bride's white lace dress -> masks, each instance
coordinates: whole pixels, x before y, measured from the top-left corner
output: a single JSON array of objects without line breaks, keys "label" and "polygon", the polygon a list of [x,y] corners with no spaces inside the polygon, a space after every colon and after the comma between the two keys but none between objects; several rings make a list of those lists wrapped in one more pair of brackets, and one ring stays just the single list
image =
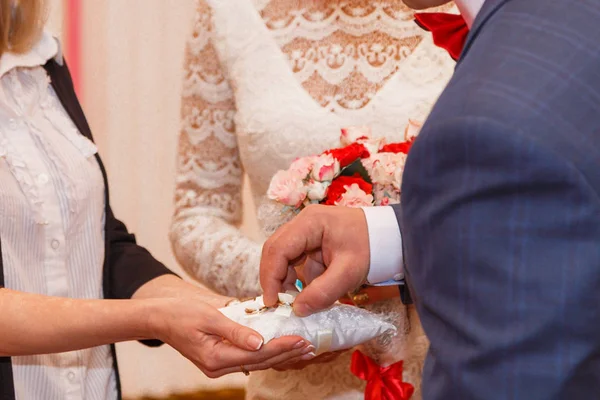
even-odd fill
[{"label": "bride's white lace dress", "polygon": [[[254,296],[260,293],[258,270],[262,244],[245,237],[238,229],[242,211],[241,199],[243,174],[248,174],[256,205],[264,195],[271,177],[279,169],[285,169],[296,157],[318,153],[337,145],[341,128],[353,125],[369,125],[375,135],[385,136],[391,141],[402,140],[408,119],[424,119],[452,72],[454,63],[444,51],[435,47],[428,34],[416,26],[411,12],[398,0],[198,0],[193,34],[188,42],[182,113],[183,121],[179,144],[176,208],[171,234],[174,251],[183,268],[217,292],[238,297]],[[331,363],[314,365],[300,371],[279,372],[269,371],[251,374],[248,389],[249,399],[363,399],[364,383],[350,374],[348,352]],[[405,360],[405,379],[416,386],[415,400],[420,398],[420,375],[427,344],[414,309],[404,307],[398,298],[369,307],[386,315],[404,334],[393,337],[384,337],[366,347],[369,354],[386,362]]]}]

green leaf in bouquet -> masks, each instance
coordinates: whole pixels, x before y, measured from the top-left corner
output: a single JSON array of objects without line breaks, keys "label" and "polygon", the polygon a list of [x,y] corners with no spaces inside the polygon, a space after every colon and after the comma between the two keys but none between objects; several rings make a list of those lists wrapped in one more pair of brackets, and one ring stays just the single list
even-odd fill
[{"label": "green leaf in bouquet", "polygon": [[353,176],[358,173],[366,182],[372,184],[372,181],[367,171],[361,161],[361,159],[357,159],[357,160],[345,168],[341,171],[340,175],[345,176]]},{"label": "green leaf in bouquet", "polygon": [[282,208],[281,212],[284,213],[291,212],[297,215],[298,214],[299,214],[301,210],[295,207],[290,206],[286,205]]}]

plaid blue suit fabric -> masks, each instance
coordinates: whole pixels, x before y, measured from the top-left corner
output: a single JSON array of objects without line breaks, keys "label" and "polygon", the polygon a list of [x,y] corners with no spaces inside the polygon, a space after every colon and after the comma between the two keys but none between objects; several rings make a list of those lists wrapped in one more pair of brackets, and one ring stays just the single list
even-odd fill
[{"label": "plaid blue suit fabric", "polygon": [[409,156],[404,174],[402,208],[396,209],[403,232],[407,280],[432,345],[424,369],[423,391],[425,400],[512,399],[519,400],[600,399],[600,0],[488,0],[477,18],[455,74],[433,110]]}]

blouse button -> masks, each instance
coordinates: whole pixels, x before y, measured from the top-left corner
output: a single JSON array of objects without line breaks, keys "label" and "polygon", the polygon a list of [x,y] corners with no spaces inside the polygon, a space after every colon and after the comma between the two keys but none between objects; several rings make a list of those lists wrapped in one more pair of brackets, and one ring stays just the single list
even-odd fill
[{"label": "blouse button", "polygon": [[61,243],[57,240],[55,239],[51,241],[51,247],[55,250],[57,250],[59,248],[60,244]]},{"label": "blouse button", "polygon": [[17,127],[17,121],[15,119],[11,118],[9,121],[9,128],[13,130],[15,130]]},{"label": "blouse button", "polygon": [[46,184],[49,180],[49,178],[47,174],[41,173],[37,178],[38,184],[42,185]]}]

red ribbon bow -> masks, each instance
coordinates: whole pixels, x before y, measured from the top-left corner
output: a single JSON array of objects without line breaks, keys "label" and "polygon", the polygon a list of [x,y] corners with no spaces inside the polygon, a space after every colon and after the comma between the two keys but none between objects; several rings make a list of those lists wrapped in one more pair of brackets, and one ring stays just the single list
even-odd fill
[{"label": "red ribbon bow", "polygon": [[400,361],[387,367],[382,367],[375,363],[371,358],[357,350],[352,354],[351,368],[351,372],[360,379],[367,381],[365,396],[365,400],[406,400],[410,399],[414,391],[414,387],[410,384],[403,381],[403,361]]},{"label": "red ribbon bow", "polygon": [[451,57],[455,60],[459,58],[466,41],[467,36],[469,32],[469,28],[462,15],[445,13],[417,13],[415,16],[416,23],[424,29],[432,33],[434,44],[448,51]]}]

